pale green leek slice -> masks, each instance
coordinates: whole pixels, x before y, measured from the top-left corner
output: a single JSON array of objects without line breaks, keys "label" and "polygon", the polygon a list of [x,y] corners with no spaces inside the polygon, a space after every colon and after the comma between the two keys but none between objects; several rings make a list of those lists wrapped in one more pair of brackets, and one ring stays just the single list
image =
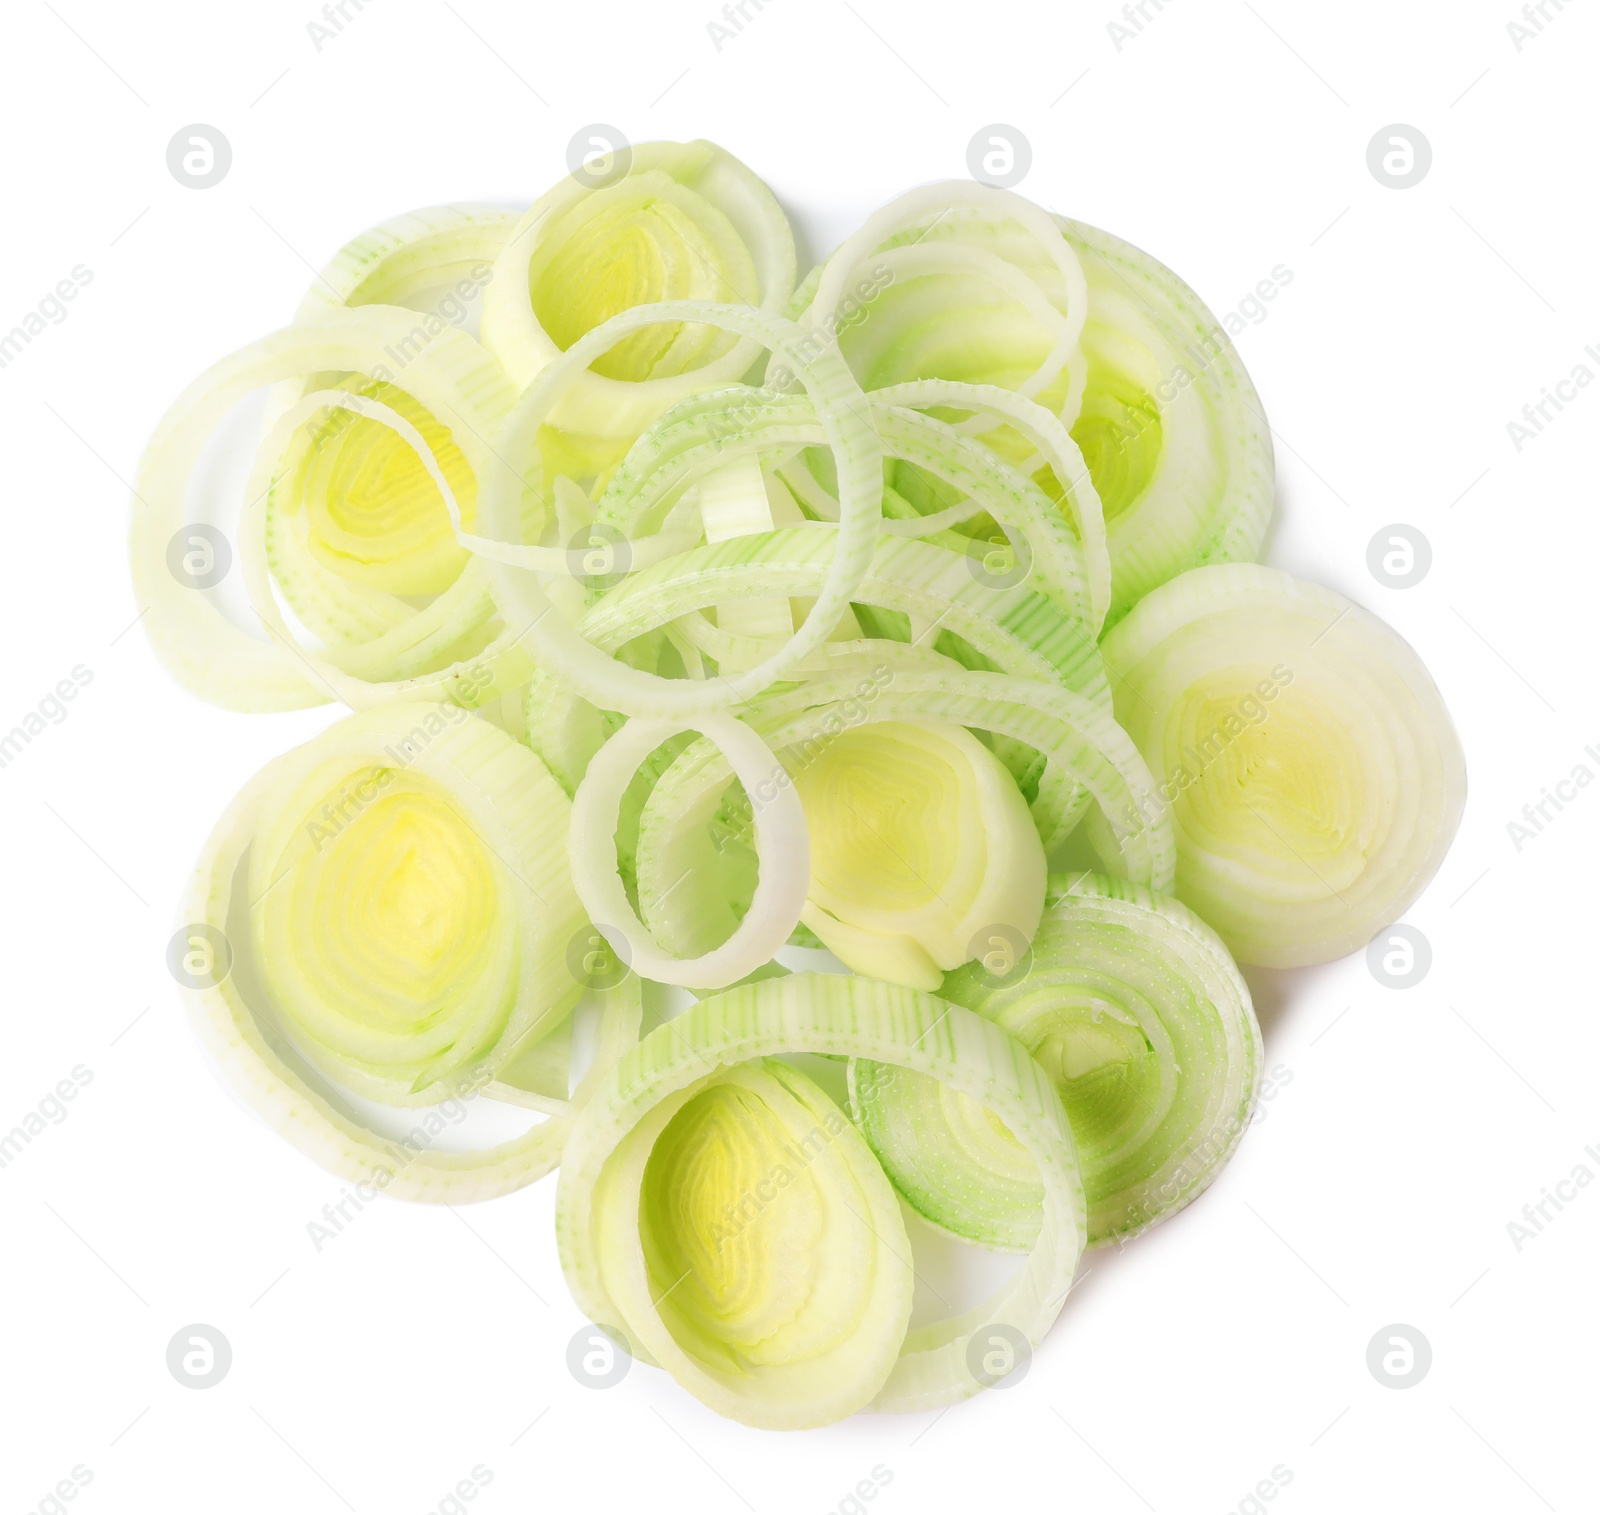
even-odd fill
[{"label": "pale green leek slice", "polygon": [[1160,782],[1161,799],[1171,810],[1178,851],[1177,894],[1216,929],[1240,961],[1274,967],[1302,966],[1344,956],[1400,917],[1428,884],[1453,840],[1466,798],[1463,752],[1440,693],[1413,650],[1387,625],[1335,592],[1261,565],[1227,564],[1192,570],[1147,596],[1103,643],[1120,719]]},{"label": "pale green leek slice", "polygon": [[[238,404],[262,387],[324,375],[345,376],[326,393],[362,400],[357,391],[392,371],[386,349],[410,331],[411,313],[390,306],[330,311],[313,323],[287,328],[217,363],[190,386],[169,410],[147,448],[135,480],[130,546],[134,583],[153,648],[175,678],[195,694],[233,709],[294,709],[337,698],[357,706],[388,698],[451,698],[470,706],[527,680],[531,661],[498,621],[484,568],[442,541],[458,576],[426,604],[411,604],[324,556],[291,548],[295,514],[312,503],[279,478],[293,434],[276,425],[261,451],[231,539],[265,635],[237,626],[225,616],[203,582],[198,587],[174,573],[170,556],[190,526],[189,496],[207,441]],[[405,370],[403,394],[419,420],[449,434],[449,465],[480,481],[491,456],[489,434],[514,398],[498,366],[467,334],[452,328],[441,333]],[[369,494],[321,502],[342,516],[375,562],[387,559],[390,529],[411,540],[432,513],[448,528],[448,508],[428,470],[435,460],[385,425],[362,431],[359,418],[347,417],[338,436],[383,460],[385,481]],[[272,586],[275,564],[294,580],[294,596],[324,636],[307,645],[280,613]],[[226,502],[205,501],[208,517],[227,519]]]},{"label": "pale green leek slice", "polygon": [[[206,842],[178,914],[186,997],[196,1034],[228,1086],[275,1131],[342,1180],[405,1199],[457,1203],[496,1197],[532,1183],[556,1167],[576,1113],[623,1051],[638,1040],[641,1017],[639,980],[631,975],[603,995],[594,1062],[566,1099],[523,1100],[553,1114],[520,1136],[479,1151],[448,1150],[438,1141],[476,1096],[516,1097],[517,1091],[493,1080],[516,1079],[528,1052],[561,1033],[578,988],[566,970],[565,948],[579,920],[560,845],[540,844],[542,831],[564,831],[565,801],[528,753],[486,723],[455,707],[399,704],[341,721],[316,741],[271,762],[242,789]],[[401,963],[453,953],[427,914],[441,841],[447,854],[498,846],[526,867],[518,879],[504,860],[490,857],[498,917],[515,925],[515,992],[492,1033],[469,1002],[488,1003],[484,982],[446,985],[430,1017],[404,1025],[418,1010],[417,981],[395,973]],[[253,862],[297,825],[264,897],[252,888]],[[360,1098],[408,1108],[411,1117],[391,1135],[371,1123]],[[329,1045],[388,1034],[387,1061],[359,1061]],[[391,957],[381,946],[420,911],[427,930]],[[395,852],[399,832],[431,824],[434,836],[413,858]],[[278,923],[308,906],[311,928],[303,938],[277,940]],[[432,1031],[447,1020],[468,1031],[467,1046],[440,1048]],[[351,892],[331,898],[316,889],[337,871]],[[285,794],[316,804],[309,816],[282,809]],[[287,980],[296,1003],[281,1005],[269,985]],[[458,922],[470,903],[453,899],[443,907]],[[267,907],[275,895],[298,896],[297,905]],[[434,1074],[426,1088],[414,1088],[418,1066]],[[481,843],[460,828],[481,825]]]},{"label": "pale green leek slice", "polygon": [[[653,1031],[619,1063],[581,1117],[566,1150],[557,1193],[557,1234],[564,1273],[581,1309],[720,1413],[748,1424],[784,1430],[826,1424],[867,1406],[893,1412],[938,1408],[980,1391],[971,1348],[999,1329],[1036,1348],[1065,1301],[1084,1243],[1083,1197],[1069,1126],[1043,1072],[1020,1045],[982,1017],[926,994],[861,978],[796,973],[726,990]],[[912,1257],[882,1173],[842,1114],[780,1064],[758,1062],[793,1053],[865,1057],[931,1075],[992,1108],[1035,1161],[1044,1189],[1040,1234],[1021,1272],[992,1298],[969,1311],[908,1330]],[[690,1303],[670,1305],[686,1289]]]},{"label": "pale green leek slice", "polygon": [[[975,961],[946,977],[940,995],[989,1017],[1029,1048],[1059,1093],[1073,1130],[1087,1198],[1090,1246],[1125,1241],[1189,1203],[1212,1182],[1233,1153],[1251,1119],[1262,1057],[1260,1036],[1247,987],[1217,935],[1178,901],[1134,884],[1088,874],[1052,881],[1053,899],[1026,953]],[[1032,1161],[1003,1125],[970,1099],[915,1072],[857,1060],[850,1071],[853,1115],[902,1195],[927,1219],[961,1237],[1003,1250],[1025,1250],[1034,1243],[1041,1217],[1041,1187]]]},{"label": "pale green leek slice", "polygon": [[[586,174],[567,176],[531,206],[506,243],[485,297],[483,339],[519,388],[605,321],[636,306],[683,301],[742,303],[771,315],[781,314],[792,292],[796,270],[793,236],[781,207],[762,181],[729,153],[707,141],[646,143],[628,149],[626,172],[603,184]],[[568,448],[599,466],[616,457],[658,415],[688,392],[740,379],[761,354],[757,338],[682,318],[639,330],[584,368],[544,420],[569,438]]]}]

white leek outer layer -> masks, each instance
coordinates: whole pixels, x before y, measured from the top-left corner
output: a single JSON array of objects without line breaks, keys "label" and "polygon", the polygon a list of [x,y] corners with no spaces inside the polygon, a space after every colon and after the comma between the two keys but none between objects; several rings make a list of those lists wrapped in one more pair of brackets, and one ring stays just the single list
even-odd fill
[{"label": "white leek outer layer", "polygon": [[[799,974],[734,988],[706,1000],[649,1035],[619,1063],[579,1121],[563,1162],[557,1197],[557,1234],[564,1271],[579,1305],[594,1323],[621,1331],[637,1355],[647,1355],[718,1412],[757,1426],[795,1428],[828,1423],[867,1405],[891,1412],[935,1409],[975,1393],[983,1386],[970,1369],[968,1347],[990,1327],[1009,1326],[1036,1348],[1063,1305],[1085,1241],[1083,1199],[1070,1129],[1052,1087],[1021,1045],[977,1015],[917,991],[858,978]],[[637,1185],[645,1181],[645,1147],[687,1099],[742,1063],[801,1052],[863,1057],[929,1074],[992,1108],[1036,1162],[1044,1188],[1041,1233],[1020,1273],[992,1298],[966,1313],[908,1330],[882,1381],[858,1358],[856,1372],[831,1384],[746,1363],[735,1372],[684,1349],[669,1329],[659,1302],[673,1278],[653,1279],[638,1231]],[[903,1321],[901,1300],[891,1296],[863,1312],[860,1329],[876,1338]],[[615,1188],[601,1214],[590,1202],[609,1172]],[[900,1241],[891,1227],[879,1227],[891,1247]],[[743,1194],[724,1196],[737,1214]]]},{"label": "white leek outer layer", "polygon": [[[577,1111],[624,1048],[637,1042],[641,1012],[637,979],[629,978],[606,995],[595,1064],[568,1101],[542,1101],[555,1115],[508,1142],[475,1153],[434,1149],[447,1119],[419,1106],[442,1102],[450,1119],[458,1118],[450,1102],[490,1091],[496,1071],[553,1030],[550,1006],[572,1003],[572,984],[561,966],[576,903],[559,904],[565,860],[558,845],[527,859],[536,878],[520,881],[500,862],[509,909],[520,910],[530,990],[543,997],[514,1008],[499,1041],[485,1056],[414,1094],[398,1082],[356,1077],[283,1018],[264,987],[250,925],[249,867],[257,840],[278,818],[274,805],[287,788],[299,788],[308,764],[369,773],[385,749],[440,720],[445,724],[414,764],[417,775],[458,782],[456,799],[485,818],[488,790],[502,787],[514,805],[554,808],[559,823],[564,798],[541,786],[536,762],[484,722],[470,718],[469,748],[505,743],[510,756],[454,753],[477,772],[454,768],[452,716],[436,707],[399,705],[342,721],[325,737],[273,761],[249,782],[220,819],[200,857],[180,910],[180,929],[190,931],[190,947],[212,963],[214,980],[184,990],[199,1041],[233,1091],[273,1129],[331,1173],[402,1198],[455,1203],[496,1197],[535,1181],[556,1167]],[[393,1139],[372,1129],[341,1091],[357,1081],[367,1096],[416,1110],[410,1135]],[[513,851],[515,835],[491,820],[486,839]],[[214,932],[230,943],[221,962]],[[275,887],[289,887],[288,875],[280,875]],[[531,779],[533,791],[512,795]]]},{"label": "white leek outer layer", "polygon": [[[946,977],[940,994],[991,1019],[1028,1047],[1052,1080],[1072,1125],[1087,1198],[1090,1246],[1126,1240],[1189,1203],[1209,1185],[1230,1158],[1251,1118],[1263,1052],[1248,990],[1217,935],[1178,901],[1125,881],[1081,875],[1051,882],[1053,896],[1026,958],[998,976],[976,962]],[[966,1239],[1008,1250],[1027,1250],[1038,1231],[1041,1187],[1031,1160],[1014,1139],[971,1101],[908,1070],[856,1062],[850,1075],[855,1118],[899,1189],[924,1217]]]},{"label": "white leek outer layer", "polygon": [[1353,951],[1401,916],[1434,875],[1457,829],[1467,791],[1463,753],[1441,696],[1416,654],[1390,627],[1336,593],[1264,566],[1233,564],[1194,569],[1149,595],[1106,639],[1103,649],[1120,719],[1161,784],[1161,797],[1171,808],[1179,858],[1175,892],[1218,932],[1241,961],[1282,968],[1327,961]]},{"label": "white leek outer layer", "polygon": [[[166,414],[144,454],[135,482],[130,547],[134,583],[154,650],[180,684],[214,703],[245,711],[301,708],[337,698],[357,706],[389,698],[453,698],[468,706],[526,680],[529,663],[510,634],[493,635],[494,604],[481,565],[468,561],[455,583],[420,610],[391,597],[371,607],[379,619],[326,646],[302,647],[272,601],[265,502],[278,460],[258,457],[254,494],[243,501],[236,548],[267,638],[258,637],[229,621],[205,591],[180,582],[168,568],[169,544],[188,522],[188,496],[203,449],[216,428],[242,400],[261,387],[320,374],[388,375],[393,345],[405,342],[416,316],[393,306],[330,311],[313,323],[285,329],[219,362],[188,387]],[[443,331],[403,371],[406,390],[449,435],[476,479],[481,481],[491,457],[489,435],[514,398],[498,366],[471,338],[454,328]]]},{"label": "white leek outer layer", "polygon": [[[710,142],[648,143],[631,148],[627,174],[603,186],[569,175],[531,206],[500,252],[485,300],[482,338],[520,388],[603,321],[635,305],[684,300],[742,302],[773,315],[784,311],[796,273],[793,236],[784,213],[764,183],[738,160]],[[622,367],[621,375],[592,370],[576,375],[548,416],[549,424],[580,437],[632,439],[669,406],[693,390],[739,380],[760,355],[759,341],[745,334],[710,333],[684,316],[682,324],[642,339],[603,367]]]}]

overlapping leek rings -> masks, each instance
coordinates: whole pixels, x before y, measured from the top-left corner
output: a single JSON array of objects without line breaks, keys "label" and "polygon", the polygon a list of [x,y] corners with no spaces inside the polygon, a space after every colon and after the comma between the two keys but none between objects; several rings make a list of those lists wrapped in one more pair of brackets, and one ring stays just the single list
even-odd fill
[{"label": "overlapping leek rings", "polygon": [[[618,1064],[576,1124],[563,1161],[557,1197],[557,1234],[564,1273],[581,1309],[720,1413],[754,1426],[788,1430],[825,1424],[864,1408],[906,1412],[940,1407],[987,1387],[984,1347],[996,1333],[1021,1353],[1038,1344],[1063,1305],[1085,1242],[1084,1202],[1070,1130],[1044,1072],[1013,1039],[979,1016],[929,995],[859,977],[801,974],[728,989],[651,1033]],[[910,1244],[887,1178],[836,1102],[796,1068],[771,1059],[798,1053],[870,1058],[937,1079],[992,1111],[1036,1163],[1041,1190],[1039,1230],[1022,1271],[992,1298],[961,1314],[908,1329],[914,1280]]]}]

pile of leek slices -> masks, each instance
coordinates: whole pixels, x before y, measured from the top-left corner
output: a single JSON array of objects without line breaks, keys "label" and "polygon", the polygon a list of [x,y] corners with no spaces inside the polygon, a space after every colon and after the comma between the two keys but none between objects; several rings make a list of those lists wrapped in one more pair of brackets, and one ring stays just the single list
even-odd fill
[{"label": "pile of leek slices", "polygon": [[[936,183],[890,202],[799,283],[791,227],[767,186],[721,148],[699,142],[642,145],[608,171],[573,174],[524,211],[456,204],[407,214],[359,236],[320,273],[291,325],[213,365],[167,411],[138,470],[132,570],[154,650],[183,687],[228,709],[273,712],[337,701],[353,711],[252,779],[212,833],[181,911],[176,958],[200,1039],[241,1098],[299,1149],[362,1191],[449,1203],[507,1194],[557,1168],[560,1263],[587,1319],[726,1417],[773,1429],[949,1404],[997,1381],[1044,1339],[1087,1248],[1123,1242],[1179,1210],[1214,1181],[1252,1119],[1263,1051],[1248,989],[1235,964],[1314,965],[1360,948],[1419,896],[1453,838],[1465,795],[1463,756],[1438,690],[1398,635],[1340,595],[1255,562],[1274,500],[1270,432],[1236,350],[1200,298],[1161,263],[1110,235],[978,183]],[[916,1251],[933,1231],[1019,1258],[993,1298],[913,1316]],[[243,498],[221,489],[213,438],[248,402],[265,409]],[[496,1139],[465,1145],[457,1127],[499,1105]]]}]

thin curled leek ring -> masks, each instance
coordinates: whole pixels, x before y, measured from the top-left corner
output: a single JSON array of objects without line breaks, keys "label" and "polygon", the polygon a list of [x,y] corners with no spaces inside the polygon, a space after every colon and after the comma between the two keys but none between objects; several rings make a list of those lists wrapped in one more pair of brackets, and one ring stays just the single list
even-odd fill
[{"label": "thin curled leek ring", "polygon": [[881,455],[864,397],[837,354],[825,353],[808,362],[797,349],[798,332],[791,322],[744,307],[710,305],[686,301],[639,307],[622,312],[589,333],[539,373],[508,414],[496,443],[503,465],[493,470],[480,492],[479,513],[486,528],[502,542],[512,542],[520,527],[522,494],[540,428],[562,386],[629,333],[664,321],[691,320],[753,337],[792,362],[813,403],[838,467],[843,508],[831,564],[812,608],[786,645],[758,666],[715,681],[672,680],[625,665],[601,650],[555,613],[548,594],[535,575],[500,564],[490,566],[491,581],[508,622],[523,627],[529,645],[543,663],[599,707],[641,717],[687,718],[718,711],[761,692],[827,639],[858,588],[871,557],[880,513]]},{"label": "thin curled leek ring", "polygon": [[[657,982],[701,988],[724,988],[768,962],[792,933],[804,906],[809,866],[809,845],[805,814],[774,755],[749,727],[729,716],[705,716],[691,722],[628,721],[591,760],[572,802],[570,854],[576,892],[598,927],[625,940],[627,962],[636,972]],[[630,905],[617,868],[614,841],[623,794],[643,758],[684,729],[697,730],[721,750],[752,799],[760,876],[748,914],[726,942],[689,960],[661,951]]]},{"label": "thin curled leek ring", "polygon": [[[1089,1246],[1126,1241],[1191,1202],[1217,1177],[1252,1119],[1263,1048],[1248,989],[1217,935],[1176,900],[1126,882],[1085,875],[1052,881],[1052,901],[1022,961],[970,964],[946,977],[940,994],[991,1019],[1029,1048],[1059,1092],[1073,1129],[1088,1202]],[[895,1184],[919,1213],[958,1236],[1004,1250],[1027,1250],[1039,1226],[1040,1187],[1031,1159],[971,1101],[913,1072],[857,1061],[851,1068],[852,1112]]]},{"label": "thin curled leek ring", "polygon": [[[463,1077],[449,1077],[422,1098],[443,1101],[440,1114],[417,1108],[410,1135],[389,1136],[374,1129],[345,1096],[342,1082],[319,1070],[264,998],[253,967],[244,958],[251,934],[239,924],[250,904],[243,865],[272,810],[273,797],[294,781],[298,753],[289,753],[266,766],[243,788],[217,823],[202,851],[179,909],[180,929],[203,971],[186,982],[184,992],[196,1036],[229,1087],[272,1128],[319,1165],[347,1181],[414,1201],[460,1203],[497,1197],[532,1183],[557,1167],[575,1115],[622,1051],[637,1041],[641,1014],[638,979],[630,977],[606,996],[595,1063],[567,1102],[544,1102],[558,1113],[519,1136],[482,1151],[447,1151],[436,1145],[436,1135],[459,1117],[459,1103],[492,1091],[488,1065]],[[379,732],[395,717],[387,712],[351,718]],[[389,1093],[386,1100],[417,1104],[416,1098]],[[520,1052],[521,1046],[504,1048],[502,1057]],[[398,707],[416,713],[433,707]]]},{"label": "thin curled leek ring", "polygon": [[[1084,1201],[1071,1132],[1053,1089],[1022,1046],[983,1018],[928,994],[860,978],[799,974],[728,989],[657,1029],[623,1058],[577,1122],[560,1172],[555,1220],[563,1270],[577,1302],[592,1321],[621,1332],[636,1355],[647,1356],[718,1412],[752,1425],[784,1429],[825,1424],[866,1406],[895,1413],[938,1408],[978,1393],[987,1383],[972,1366],[992,1331],[1010,1332],[1036,1349],[1063,1305],[1085,1243]],[[792,1053],[864,1057],[931,1075],[992,1109],[1036,1162],[1044,1187],[1041,1231],[1019,1274],[986,1302],[958,1316],[907,1329],[893,1297],[864,1312],[856,1330],[870,1342],[904,1332],[886,1378],[877,1378],[878,1354],[863,1354],[848,1379],[813,1381],[784,1363],[765,1365],[735,1358],[714,1362],[680,1344],[662,1312],[661,1296],[674,1279],[654,1277],[639,1229],[640,1204],[651,1204],[649,1150],[677,1109],[731,1068]],[[888,1225],[879,1226],[880,1266],[888,1266],[899,1239]],[[744,1195],[710,1189],[706,1201],[723,1201],[738,1215]],[[591,1200],[602,1183],[615,1186],[601,1209]],[[748,1241],[755,1248],[769,1230]]]}]

